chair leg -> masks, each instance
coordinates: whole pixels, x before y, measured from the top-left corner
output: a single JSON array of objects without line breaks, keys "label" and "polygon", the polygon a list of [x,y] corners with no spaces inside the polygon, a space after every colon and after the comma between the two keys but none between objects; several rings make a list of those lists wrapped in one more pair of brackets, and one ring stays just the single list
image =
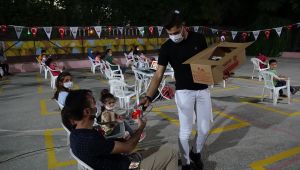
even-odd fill
[{"label": "chair leg", "polygon": [[253,80],[255,70],[254,68],[252,74],[252,78]]},{"label": "chair leg", "polygon": [[277,104],[278,96],[278,91],[277,90],[273,90],[273,105],[276,105]]},{"label": "chair leg", "polygon": [[93,67],[92,69],[92,73],[95,74],[95,69],[97,68]]},{"label": "chair leg", "polygon": [[47,74],[48,72],[45,68],[44,72],[45,70],[45,79],[47,79]]},{"label": "chair leg", "polygon": [[292,103],[290,102],[291,100],[291,93],[289,87],[287,90],[288,104]]},{"label": "chair leg", "polygon": [[259,72],[258,77],[259,77],[259,81],[263,80],[262,79],[262,77]]}]

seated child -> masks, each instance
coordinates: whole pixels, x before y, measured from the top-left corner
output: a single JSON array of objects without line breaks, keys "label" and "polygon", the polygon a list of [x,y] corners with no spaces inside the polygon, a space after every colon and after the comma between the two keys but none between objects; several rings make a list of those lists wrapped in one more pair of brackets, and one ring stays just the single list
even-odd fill
[{"label": "seated child", "polygon": [[265,64],[261,63],[259,65],[261,69],[266,68],[267,68],[267,65],[268,57],[267,56],[260,53],[259,54],[257,58],[263,62],[267,64]]},{"label": "seated child", "polygon": [[[105,133],[105,136],[110,136],[115,135],[119,132],[118,130],[119,124],[124,122],[125,128],[125,133],[123,137],[123,139],[128,140],[131,136],[133,134],[133,130],[131,128],[122,117],[117,115],[114,111],[114,109],[116,105],[116,100],[114,96],[106,89],[103,89],[101,93],[101,100],[100,98],[102,105],[101,112],[102,112],[99,118],[98,116],[98,122],[100,118],[102,120],[98,123],[101,124],[102,129]],[[140,141],[144,139],[145,135],[145,133],[142,133]]]},{"label": "seated child", "polygon": [[52,75],[54,76],[58,76],[62,71],[63,70],[59,68],[52,58],[48,58],[45,64],[51,69],[54,71],[51,71]]},{"label": "seated child", "polygon": [[[286,79],[287,81],[288,77],[282,75],[278,75],[277,72],[276,67],[277,69],[277,61],[275,59],[271,59],[269,62],[270,67],[269,71],[273,73],[277,76],[279,77],[279,79],[275,79],[274,77],[274,86],[277,87],[285,86],[286,84]],[[296,87],[290,86],[290,90],[292,94],[294,94],[298,91],[299,91],[300,88],[298,87]],[[279,92],[280,97],[288,97],[284,94],[283,93],[282,88]]]},{"label": "seated child", "polygon": [[96,52],[95,54],[95,58],[94,61],[95,59],[95,64],[100,63],[101,59],[102,59],[101,56],[100,52]]},{"label": "seated child", "polygon": [[55,83],[56,87],[56,92],[54,94],[53,99],[55,99],[63,106],[65,105],[65,101],[67,96],[71,90],[73,86],[72,77],[72,75],[68,72],[62,72],[58,77]]}]

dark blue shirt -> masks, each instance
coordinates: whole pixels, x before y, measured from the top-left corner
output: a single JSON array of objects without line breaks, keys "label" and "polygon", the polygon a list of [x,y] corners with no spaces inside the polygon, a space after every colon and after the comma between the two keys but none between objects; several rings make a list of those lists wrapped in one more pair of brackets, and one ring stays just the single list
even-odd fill
[{"label": "dark blue shirt", "polygon": [[70,140],[70,146],[74,155],[75,155],[84,162],[91,167],[96,170],[127,170],[130,164],[129,160],[126,156],[119,154],[113,154],[111,153],[115,145],[114,141],[106,140],[102,134],[96,130],[88,129],[75,129],[71,131]]}]

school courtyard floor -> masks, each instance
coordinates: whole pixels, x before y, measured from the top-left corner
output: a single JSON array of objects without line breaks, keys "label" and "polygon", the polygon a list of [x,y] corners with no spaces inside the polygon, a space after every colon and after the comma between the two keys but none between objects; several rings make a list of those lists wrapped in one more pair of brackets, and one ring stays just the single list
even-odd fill
[{"label": "school courtyard floor", "polygon": [[[244,170],[249,169],[258,170],[269,169],[267,170],[284,169],[295,170],[300,168],[300,92],[292,96],[291,104],[287,104],[286,98],[282,100],[274,107],[270,99],[261,102],[260,97],[264,83],[250,78],[253,68],[249,57],[246,64],[236,71],[234,77],[229,79],[226,88],[218,85],[211,89],[214,115],[214,122],[202,152],[206,170]],[[7,170],[58,170],[77,169],[76,163],[70,155],[65,131],[61,128],[59,111],[57,105],[52,99],[53,91],[50,87],[50,79],[45,80],[39,71],[35,72],[15,74],[0,82],[0,169]],[[154,147],[165,145],[178,149],[178,117],[174,100],[161,100],[153,103],[154,107],[152,111],[148,116],[148,122],[146,130],[147,136],[145,140],[139,144],[139,148]],[[94,96],[98,100],[101,89],[108,88],[107,80],[100,77],[100,73],[94,75],[87,69],[69,70],[74,76],[75,88],[90,89],[94,92]],[[300,59],[278,59],[279,72],[290,77],[292,85],[300,86],[300,78],[299,73]],[[128,73],[125,80],[130,84],[134,83],[133,74]],[[169,82],[174,85],[173,80]]]}]

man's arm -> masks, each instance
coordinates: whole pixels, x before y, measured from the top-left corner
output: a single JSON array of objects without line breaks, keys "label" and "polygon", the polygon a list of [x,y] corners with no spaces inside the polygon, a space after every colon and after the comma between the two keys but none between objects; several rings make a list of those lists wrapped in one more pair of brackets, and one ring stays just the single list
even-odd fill
[{"label": "man's arm", "polygon": [[130,138],[130,139],[125,142],[123,142],[115,141],[115,145],[112,151],[113,154],[124,153],[128,153],[132,152],[135,148],[145,127],[146,125],[146,121],[139,118],[138,121],[139,127],[136,131]]},{"label": "man's arm", "polygon": [[148,96],[152,98],[157,90],[162,80],[164,73],[166,69],[166,66],[158,65],[158,67],[152,79],[147,91],[146,96]]}]

